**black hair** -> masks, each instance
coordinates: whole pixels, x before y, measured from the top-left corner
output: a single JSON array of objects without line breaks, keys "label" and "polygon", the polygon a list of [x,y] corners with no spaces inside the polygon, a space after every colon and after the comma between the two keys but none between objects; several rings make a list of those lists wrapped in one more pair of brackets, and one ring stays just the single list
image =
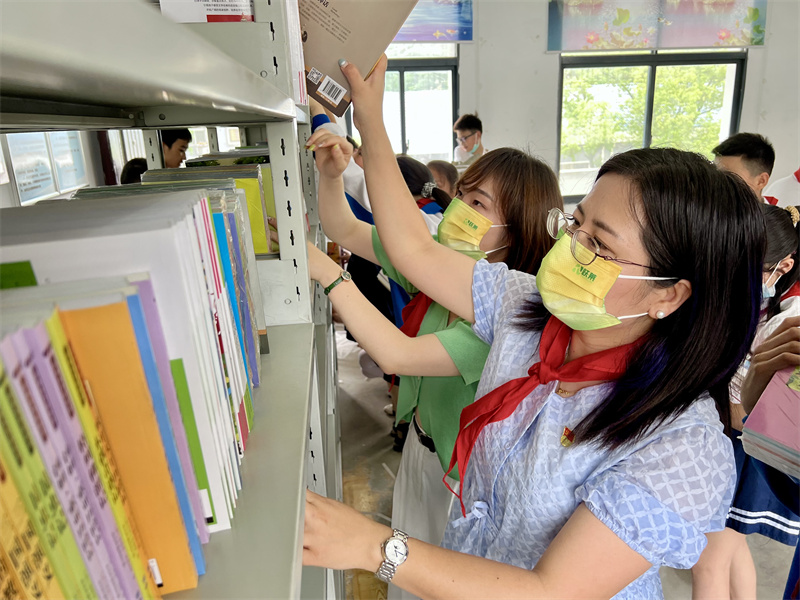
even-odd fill
[{"label": "black hair", "polygon": [[737,133],[716,146],[712,151],[715,156],[736,156],[741,157],[744,163],[752,175],[756,176],[763,172],[771,176],[775,160],[775,153],[773,147],[767,138],[761,135],[752,133]]},{"label": "black hair", "polygon": [[120,178],[120,184],[128,184],[141,183],[142,176],[148,169],[147,159],[143,158],[133,158],[126,163],[123,167]]},{"label": "black hair", "polygon": [[429,195],[423,197],[429,197],[434,201],[444,210],[448,207],[452,199],[446,192],[435,186],[434,178],[427,166],[420,162],[406,155],[398,155],[396,159],[402,175],[411,194],[415,196],[423,196],[423,189],[426,183],[433,183],[434,187],[431,190]]},{"label": "black hair", "polygon": [[458,118],[454,125],[454,130],[470,130],[482,132],[482,123],[476,114],[465,114]]},{"label": "black hair", "polygon": [[183,140],[188,143],[192,143],[192,136],[190,131],[186,127],[181,129],[165,129],[160,131],[162,143],[168,147],[166,148],[170,148],[179,140]]},{"label": "black hair", "polygon": [[762,203],[760,207],[765,221],[767,241],[767,247],[764,262],[764,272],[770,272],[785,258],[790,255],[794,255],[794,265],[787,273],[783,274],[775,286],[776,290],[775,296],[769,299],[767,307],[767,319],[771,318],[780,312],[780,305],[781,297],[797,282],[800,275],[800,264],[798,260],[800,249],[800,237],[798,233],[798,228],[794,223],[789,209]]},{"label": "black hair", "polygon": [[[597,180],[607,174],[618,174],[629,181],[631,210],[641,221],[641,239],[649,258],[648,275],[685,279],[691,284],[691,295],[674,313],[655,321],[650,331],[644,335],[623,376],[615,382],[612,392],[575,428],[576,441],[595,441],[610,449],[640,438],[647,430],[683,413],[702,393],[709,392],[727,429],[730,415],[728,383],[749,349],[758,323],[763,259],[766,245],[764,221],[755,195],[739,176],[719,169],[698,154],[671,149],[634,149],[610,158],[600,169]],[[524,306],[518,325],[529,330],[541,330],[550,316],[538,295]],[[669,287],[675,280],[648,282],[654,286]]]}]

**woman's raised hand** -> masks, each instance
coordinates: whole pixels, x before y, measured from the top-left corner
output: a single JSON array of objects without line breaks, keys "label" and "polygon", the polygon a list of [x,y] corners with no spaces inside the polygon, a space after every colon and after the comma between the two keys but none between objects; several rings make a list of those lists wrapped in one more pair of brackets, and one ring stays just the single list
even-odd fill
[{"label": "woman's raised hand", "polygon": [[377,124],[383,127],[383,117],[382,113],[385,78],[388,60],[384,53],[378,61],[365,81],[357,66],[340,59],[340,67],[350,86],[351,93],[354,109],[353,117],[355,125],[364,136],[370,124]]},{"label": "woman's raised hand", "polygon": [[348,165],[353,153],[353,146],[344,138],[336,135],[321,127],[308,140],[306,146],[316,154],[316,164],[321,176],[333,179],[340,177]]}]

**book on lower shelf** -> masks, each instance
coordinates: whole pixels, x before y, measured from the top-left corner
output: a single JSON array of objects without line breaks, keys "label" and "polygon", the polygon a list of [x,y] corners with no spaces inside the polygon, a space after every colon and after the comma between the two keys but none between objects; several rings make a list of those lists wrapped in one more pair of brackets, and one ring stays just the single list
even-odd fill
[{"label": "book on lower shelf", "polygon": [[[180,186],[173,192],[155,188],[124,194],[118,189],[88,192],[67,202],[1,211],[0,236],[3,263],[18,266],[0,271],[0,290],[0,339],[2,444],[0,451],[3,509],[21,511],[19,502],[9,507],[12,486],[20,498],[34,498],[22,506],[53,573],[33,567],[32,554],[22,552],[18,533],[4,525],[0,536],[2,583],[9,589],[51,589],[46,597],[119,597],[147,599],[196,586],[207,565],[202,547],[214,533],[231,527],[242,482],[240,468],[254,420],[253,388],[261,383],[257,325],[249,271],[255,259],[240,191],[230,186],[223,190]],[[26,278],[16,277],[19,265],[25,265]]]},{"label": "book on lower shelf", "polygon": [[742,441],[745,451],[752,456],[790,476],[800,479],[800,366],[781,370],[775,373],[752,411],[747,418],[742,434]]}]

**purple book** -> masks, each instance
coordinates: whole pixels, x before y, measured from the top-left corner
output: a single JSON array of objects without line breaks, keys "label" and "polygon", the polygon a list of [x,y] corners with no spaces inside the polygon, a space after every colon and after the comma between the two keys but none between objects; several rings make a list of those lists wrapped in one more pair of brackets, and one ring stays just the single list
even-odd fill
[{"label": "purple book", "polygon": [[234,241],[233,245],[233,253],[236,272],[236,280],[237,286],[236,295],[239,302],[240,314],[244,317],[242,322],[250,374],[252,386],[256,387],[260,385],[259,360],[256,350],[254,337],[257,333],[252,321],[252,314],[250,310],[249,300],[247,292],[240,246],[238,242],[239,237],[235,214],[231,212],[227,214]]},{"label": "purple book", "polygon": [[201,543],[206,544],[209,540],[209,533],[194,469],[174,383],[165,338],[151,281],[147,279],[136,280],[132,275],[129,279],[137,288],[144,313],[147,327],[169,415],[170,422],[186,484],[193,515]]},{"label": "purple book", "polygon": [[82,558],[99,598],[126,598],[126,591],[136,591],[134,587],[125,589],[119,572],[114,563],[108,546],[103,538],[99,520],[89,504],[90,492],[80,474],[78,453],[76,448],[68,444],[56,417],[55,408],[56,401],[34,357],[34,353],[21,330],[5,337],[0,344],[0,353],[12,380],[24,418],[49,476],[57,498],[61,505],[81,554]]}]

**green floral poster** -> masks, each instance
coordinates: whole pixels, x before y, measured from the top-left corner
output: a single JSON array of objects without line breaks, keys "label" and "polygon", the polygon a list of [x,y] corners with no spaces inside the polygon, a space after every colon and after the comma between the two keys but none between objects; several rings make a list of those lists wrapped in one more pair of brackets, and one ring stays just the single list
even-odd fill
[{"label": "green floral poster", "polygon": [[767,0],[549,0],[549,15],[548,51],[621,50],[671,48],[699,48],[756,46],[764,44]]}]

